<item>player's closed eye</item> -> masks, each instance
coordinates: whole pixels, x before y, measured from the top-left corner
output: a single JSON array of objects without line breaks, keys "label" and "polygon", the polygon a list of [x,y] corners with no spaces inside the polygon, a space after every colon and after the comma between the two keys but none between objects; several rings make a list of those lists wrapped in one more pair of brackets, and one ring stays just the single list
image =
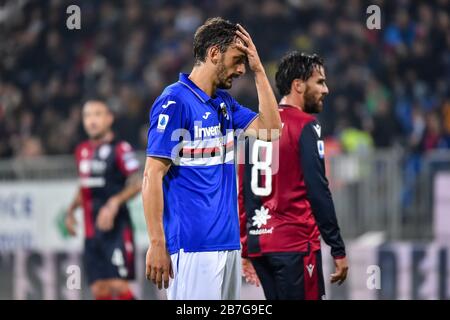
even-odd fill
[{"label": "player's closed eye", "polygon": [[246,59],[246,56],[239,56],[241,57],[237,57],[234,59],[235,63],[236,64],[240,64],[245,63]]}]

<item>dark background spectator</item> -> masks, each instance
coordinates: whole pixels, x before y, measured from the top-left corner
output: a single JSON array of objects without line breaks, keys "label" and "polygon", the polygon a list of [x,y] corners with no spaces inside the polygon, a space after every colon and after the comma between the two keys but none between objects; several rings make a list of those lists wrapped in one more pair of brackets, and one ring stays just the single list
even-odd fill
[{"label": "dark background spectator", "polygon": [[[442,147],[449,147],[449,124],[450,34],[449,1],[327,1],[271,0],[135,1],[53,1],[2,1],[0,24],[0,157],[29,157],[37,155],[70,153],[83,135],[80,124],[80,111],[83,101],[91,95],[102,95],[117,113],[115,128],[119,135],[141,149],[146,145],[146,128],[149,109],[162,88],[176,80],[180,71],[189,72],[192,65],[192,40],[195,29],[208,17],[221,16],[244,24],[252,35],[272,80],[278,59],[287,51],[295,49],[312,53],[317,52],[325,58],[330,92],[321,118],[325,135],[337,137],[347,127],[371,133],[375,148],[386,148],[399,145],[420,153]],[[249,75],[234,83],[232,93],[245,104],[256,109],[256,91]],[[369,30],[366,26],[366,7],[372,3],[381,6],[382,30]],[[67,30],[66,25],[66,7],[75,3],[81,7],[81,30]]]}]

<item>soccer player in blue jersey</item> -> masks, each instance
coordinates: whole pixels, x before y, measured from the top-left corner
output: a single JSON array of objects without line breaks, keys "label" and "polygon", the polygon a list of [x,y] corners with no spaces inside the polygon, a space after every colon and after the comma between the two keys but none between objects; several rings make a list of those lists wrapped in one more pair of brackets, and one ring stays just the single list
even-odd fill
[{"label": "soccer player in blue jersey", "polygon": [[[180,74],[179,81],[167,87],[155,101],[150,113],[147,154],[142,191],[144,209],[150,242],[146,260],[146,276],[160,288],[167,288],[167,299],[239,299],[241,279],[239,226],[237,210],[237,199],[234,157],[234,131],[239,130],[262,137],[258,133],[264,129],[274,133],[264,138],[275,139],[281,127],[281,123],[276,100],[253,42],[248,32],[241,26],[220,18],[211,18],[195,32],[193,48],[195,63],[191,74]],[[246,61],[253,72],[259,101],[259,115],[242,106],[224,90],[231,88],[233,80],[246,72]]]}]

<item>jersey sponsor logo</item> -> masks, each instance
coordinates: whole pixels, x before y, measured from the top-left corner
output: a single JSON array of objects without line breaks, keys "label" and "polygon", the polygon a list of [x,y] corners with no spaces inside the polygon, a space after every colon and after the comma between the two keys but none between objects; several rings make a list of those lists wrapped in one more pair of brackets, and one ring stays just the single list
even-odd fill
[{"label": "jersey sponsor logo", "polygon": [[201,117],[206,120],[207,118],[208,120],[208,118],[211,113],[212,112],[207,112]]},{"label": "jersey sponsor logo", "polygon": [[105,178],[103,177],[84,177],[79,179],[79,184],[80,182],[81,187],[86,188],[101,188],[105,186],[106,184]]},{"label": "jersey sponsor logo", "polygon": [[249,233],[251,235],[255,235],[268,234],[272,234],[273,232],[274,227],[269,228],[271,229],[264,228],[255,230],[250,230]]},{"label": "jersey sponsor logo", "polygon": [[194,128],[194,135],[196,139],[201,139],[201,138],[217,136],[221,134],[221,127],[219,123],[218,125],[214,126],[207,127],[203,128],[199,126],[195,125]]},{"label": "jersey sponsor logo", "polygon": [[175,104],[176,104],[176,101],[169,100],[166,104],[162,105],[162,108],[165,109],[169,107],[170,105]]},{"label": "jersey sponsor logo", "polygon": [[80,161],[79,166],[79,172],[84,175],[89,174],[94,174],[99,175],[97,174],[102,174],[105,172],[107,165],[105,161],[98,160],[94,160],[84,159]]},{"label": "jersey sponsor logo", "polygon": [[317,143],[318,151],[320,158],[324,158],[324,152],[325,154],[324,148],[324,144],[323,140],[318,140]]},{"label": "jersey sponsor logo", "polygon": [[169,120],[169,116],[165,114],[160,114],[158,119],[158,123],[157,130],[165,130],[166,127]]},{"label": "jersey sponsor logo", "polygon": [[[200,127],[196,127],[196,139],[191,141],[186,139],[178,144],[173,150],[182,150],[182,153],[180,157],[178,155],[180,151],[176,151],[175,159],[173,160],[174,164],[182,166],[213,166],[226,163],[234,163],[234,133],[231,129],[224,137],[220,133],[217,137],[213,137],[200,139],[204,133],[199,129],[205,129]],[[196,121],[195,123],[200,123]]]},{"label": "jersey sponsor logo", "polygon": [[306,266],[310,279],[311,278],[313,273],[314,267],[314,265],[312,264],[310,264]]},{"label": "jersey sponsor logo", "polygon": [[313,127],[316,132],[319,138],[321,135],[321,126],[319,124],[315,124],[314,126],[313,124]]}]

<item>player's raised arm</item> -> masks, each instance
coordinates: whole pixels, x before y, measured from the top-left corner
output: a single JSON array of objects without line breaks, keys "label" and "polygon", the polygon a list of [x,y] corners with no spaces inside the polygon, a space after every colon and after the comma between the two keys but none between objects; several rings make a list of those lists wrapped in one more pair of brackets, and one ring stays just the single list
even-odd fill
[{"label": "player's raised arm", "polygon": [[[254,72],[259,104],[259,115],[250,125],[245,132],[250,135],[255,136],[263,140],[273,140],[278,138],[281,132],[282,127],[281,123],[281,119],[279,114],[277,101],[260,59],[256,48],[249,34],[242,26],[238,25],[239,30],[235,31],[241,40],[242,39],[243,43],[237,42],[236,46],[242,51],[246,53],[250,69]],[[263,132],[267,132],[267,137]],[[261,130],[268,130],[266,131],[259,131]],[[276,130],[273,132],[270,130]]]},{"label": "player's raised arm", "polygon": [[162,182],[164,176],[170,168],[171,161],[167,159],[152,157],[147,157],[142,186],[142,193],[144,212],[150,244],[146,258],[146,277],[161,289],[164,281],[164,288],[168,288],[169,282],[169,276],[173,278],[173,274],[170,257],[166,248],[166,242],[163,225],[163,212],[164,206]]}]

